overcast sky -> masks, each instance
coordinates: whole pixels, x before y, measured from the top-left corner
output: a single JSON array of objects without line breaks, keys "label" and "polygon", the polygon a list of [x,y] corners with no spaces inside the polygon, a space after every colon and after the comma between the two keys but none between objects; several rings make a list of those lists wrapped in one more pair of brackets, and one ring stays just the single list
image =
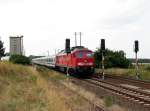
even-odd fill
[{"label": "overcast sky", "polygon": [[139,40],[140,44],[140,48],[139,57],[144,58],[150,58],[150,11],[150,0],[0,0],[0,34],[1,38],[4,43],[7,53],[9,50],[9,36],[20,35],[24,35],[24,46],[26,55],[40,55],[45,54],[46,56],[48,50],[53,55],[56,49],[63,49],[65,42],[65,38],[71,38],[71,45],[74,46],[74,32],[82,32],[82,45],[83,45],[94,51],[100,44],[100,39],[105,38],[106,40],[106,47],[113,50],[124,50],[128,57],[134,57],[133,44],[135,40]]}]

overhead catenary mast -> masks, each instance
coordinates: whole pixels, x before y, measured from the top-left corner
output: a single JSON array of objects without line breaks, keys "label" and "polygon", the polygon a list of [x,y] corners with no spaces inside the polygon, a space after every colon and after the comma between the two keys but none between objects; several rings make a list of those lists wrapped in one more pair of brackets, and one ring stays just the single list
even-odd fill
[{"label": "overhead catenary mast", "polygon": [[80,33],[80,47],[81,45],[81,31]]},{"label": "overhead catenary mast", "polygon": [[76,32],[75,32],[74,36],[75,34],[75,46],[77,46],[77,35],[81,35],[80,36],[80,45],[81,47],[81,42],[82,38],[81,40],[82,33],[80,31],[79,34]]},{"label": "overhead catenary mast", "polygon": [[77,46],[77,36],[76,38],[77,34],[75,31],[75,46]]}]

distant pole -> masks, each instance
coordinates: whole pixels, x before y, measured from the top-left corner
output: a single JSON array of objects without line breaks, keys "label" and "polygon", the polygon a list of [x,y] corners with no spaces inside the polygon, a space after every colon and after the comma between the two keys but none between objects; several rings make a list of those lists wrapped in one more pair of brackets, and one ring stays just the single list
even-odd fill
[{"label": "distant pole", "polygon": [[137,54],[139,50],[139,43],[137,39],[135,42],[135,47],[134,52],[135,50],[135,56],[136,68],[136,78],[139,79],[140,77],[139,71],[138,60]]},{"label": "distant pole", "polygon": [[55,51],[55,55],[56,57],[57,50],[56,48]]},{"label": "distant pole", "polygon": [[81,31],[80,33],[80,47],[81,45]]},{"label": "distant pole", "polygon": [[104,81],[105,77],[105,69],[104,65],[105,55],[104,56],[105,52],[105,39],[101,39],[101,45],[102,57],[102,78]]},{"label": "distant pole", "polygon": [[49,51],[47,51],[48,55],[49,57]]},{"label": "distant pole", "polygon": [[67,76],[70,76],[69,71],[69,61],[67,57]]},{"label": "distant pole", "polygon": [[137,52],[135,53],[136,63],[136,78],[139,79],[139,70],[138,63]]},{"label": "distant pole", "polygon": [[70,55],[71,52],[70,47],[70,39],[66,39],[65,47],[65,51],[67,55],[67,59],[66,57],[67,61],[67,76],[69,76],[69,67]]},{"label": "distant pole", "polygon": [[77,46],[77,36],[76,38],[77,34],[75,31],[75,46]]},{"label": "distant pole", "polygon": [[102,50],[102,78],[104,81],[105,77],[105,68],[104,63],[105,57],[104,56],[104,52]]}]

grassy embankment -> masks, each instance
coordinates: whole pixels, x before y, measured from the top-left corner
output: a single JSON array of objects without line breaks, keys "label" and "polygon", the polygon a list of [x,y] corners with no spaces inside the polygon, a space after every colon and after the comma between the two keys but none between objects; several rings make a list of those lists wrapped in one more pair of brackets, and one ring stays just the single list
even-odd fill
[{"label": "grassy embankment", "polygon": [[[114,68],[106,69],[105,72],[107,74],[112,74],[121,76],[135,78],[136,71],[134,67],[128,69]],[[139,68],[140,76],[142,80],[145,80],[150,81],[150,65],[140,65]],[[97,74],[98,72],[102,72],[102,70],[100,69],[96,69]]]},{"label": "grassy embankment", "polygon": [[[48,86],[47,81],[44,80],[41,76],[40,72],[38,72],[31,67],[19,65],[15,65],[11,63],[5,62],[0,62],[0,111],[70,111],[70,110],[65,104],[64,100],[57,94],[55,90],[52,90],[52,86],[50,89]],[[54,77],[57,78],[59,77]]]}]

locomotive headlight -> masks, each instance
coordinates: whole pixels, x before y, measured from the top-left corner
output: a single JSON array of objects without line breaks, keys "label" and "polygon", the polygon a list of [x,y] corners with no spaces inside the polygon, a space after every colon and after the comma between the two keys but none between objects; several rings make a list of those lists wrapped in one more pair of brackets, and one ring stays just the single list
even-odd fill
[{"label": "locomotive headlight", "polygon": [[78,63],[79,66],[83,66],[85,64],[81,62]]},{"label": "locomotive headlight", "polygon": [[89,65],[93,65],[92,61],[91,63],[90,61]]},{"label": "locomotive headlight", "polygon": [[76,65],[81,66],[86,65],[90,65],[90,66],[94,64],[91,62],[88,63],[80,62]]}]

